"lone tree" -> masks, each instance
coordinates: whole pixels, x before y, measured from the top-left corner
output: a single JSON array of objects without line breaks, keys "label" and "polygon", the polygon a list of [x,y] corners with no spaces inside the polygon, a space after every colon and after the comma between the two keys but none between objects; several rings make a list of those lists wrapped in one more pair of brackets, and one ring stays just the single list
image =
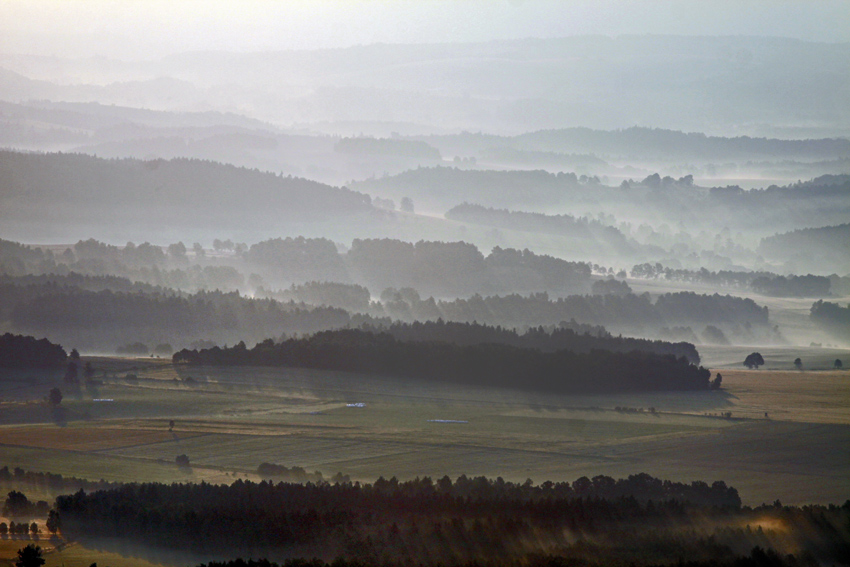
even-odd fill
[{"label": "lone tree", "polygon": [[58,406],[62,402],[63,396],[59,388],[52,388],[49,393],[48,400],[52,406]]},{"label": "lone tree", "polygon": [[841,360],[840,359],[836,359],[834,362],[834,368],[839,370],[843,368],[843,364]]},{"label": "lone tree", "polygon": [[190,462],[188,456],[185,454],[181,454],[176,457],[175,461],[178,467],[188,467],[190,466]]},{"label": "lone tree", "polygon": [[799,357],[795,359],[793,365],[799,370],[803,369],[802,368],[802,361]]},{"label": "lone tree", "polygon": [[33,544],[30,544],[17,551],[18,559],[15,563],[16,567],[41,567],[45,562],[42,556],[42,551],[40,547]]},{"label": "lone tree", "polygon": [[751,369],[758,369],[758,367],[765,364],[765,362],[761,354],[757,352],[754,352],[748,355],[743,363],[746,368]]},{"label": "lone tree", "polygon": [[711,382],[710,386],[712,390],[716,390],[720,389],[722,381],[722,375],[718,372],[716,375],[715,379]]},{"label": "lone tree", "polygon": [[46,527],[48,531],[52,534],[56,534],[61,528],[61,520],[59,515],[56,510],[50,510],[46,522]]}]

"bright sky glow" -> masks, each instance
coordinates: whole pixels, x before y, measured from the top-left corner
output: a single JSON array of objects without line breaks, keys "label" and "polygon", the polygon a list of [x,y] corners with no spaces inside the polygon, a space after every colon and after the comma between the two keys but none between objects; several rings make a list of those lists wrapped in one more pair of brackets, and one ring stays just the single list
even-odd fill
[{"label": "bright sky glow", "polygon": [[100,56],[146,59],[186,50],[220,50],[243,51],[331,48],[374,43],[430,43],[597,34],[755,35],[789,37],[811,41],[850,42],[850,2],[843,0],[413,0],[0,0],[0,52],[68,56]]}]

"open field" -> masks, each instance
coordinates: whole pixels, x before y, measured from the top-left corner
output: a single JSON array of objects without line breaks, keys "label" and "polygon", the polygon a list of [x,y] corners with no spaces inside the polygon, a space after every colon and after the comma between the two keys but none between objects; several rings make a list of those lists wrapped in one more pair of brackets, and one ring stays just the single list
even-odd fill
[{"label": "open field", "polygon": [[38,539],[31,539],[0,540],[0,567],[14,567],[17,550],[31,543],[41,547],[44,554],[45,563],[43,567],[88,567],[93,563],[106,566],[137,567],[158,567],[165,564],[137,557],[132,553],[120,553],[76,543],[66,544],[60,540],[53,540],[43,536]]},{"label": "open field", "polygon": [[[40,400],[54,384],[49,378],[8,377],[0,384],[1,410],[11,406],[21,425],[4,418],[0,433],[0,464],[91,479],[230,482],[236,478],[254,478],[259,463],[271,462],[321,471],[327,478],[339,471],[366,482],[383,477],[484,475],[518,481],[568,480],[600,474],[621,477],[640,472],[674,480],[723,480],[739,489],[745,502],[844,502],[850,494],[850,372],[746,371],[737,364],[718,368],[724,375],[722,391],[595,396],[561,396],[396,381],[389,378],[293,369],[247,368],[176,368],[164,360],[93,359],[101,385],[65,394],[66,421],[55,422]],[[173,461],[180,453],[190,456],[191,469],[177,467]],[[738,352],[717,352],[707,356],[737,358]],[[774,354],[764,351],[768,363]]]}]

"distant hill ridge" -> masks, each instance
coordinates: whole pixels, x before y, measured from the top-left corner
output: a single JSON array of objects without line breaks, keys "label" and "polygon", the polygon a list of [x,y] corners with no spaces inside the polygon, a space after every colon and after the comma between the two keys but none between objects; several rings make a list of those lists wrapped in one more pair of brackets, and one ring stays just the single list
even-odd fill
[{"label": "distant hill ridge", "polygon": [[41,221],[46,218],[67,219],[87,225],[133,223],[145,223],[153,229],[157,226],[254,226],[257,222],[276,223],[282,220],[329,220],[344,215],[372,212],[371,198],[366,194],[305,179],[196,159],[149,160],[131,159],[104,159],[82,154],[45,153],[26,153],[0,150],[0,220]]}]

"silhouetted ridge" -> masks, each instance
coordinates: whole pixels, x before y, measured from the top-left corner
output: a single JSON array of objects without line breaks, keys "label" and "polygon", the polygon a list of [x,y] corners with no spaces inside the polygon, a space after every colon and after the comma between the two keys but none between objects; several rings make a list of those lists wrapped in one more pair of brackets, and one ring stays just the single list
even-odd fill
[{"label": "silhouetted ridge", "polygon": [[550,352],[491,343],[462,346],[445,342],[402,342],[387,333],[374,333],[361,330],[344,329],[320,332],[307,338],[290,339],[277,343],[269,339],[249,350],[243,342],[233,347],[196,350],[185,349],[173,355],[173,361],[178,364],[286,366],[369,373],[489,387],[493,386],[564,393],[707,389],[710,372],[689,362],[686,358],[635,351],[624,353],[596,350],[584,353],[561,350]]}]

